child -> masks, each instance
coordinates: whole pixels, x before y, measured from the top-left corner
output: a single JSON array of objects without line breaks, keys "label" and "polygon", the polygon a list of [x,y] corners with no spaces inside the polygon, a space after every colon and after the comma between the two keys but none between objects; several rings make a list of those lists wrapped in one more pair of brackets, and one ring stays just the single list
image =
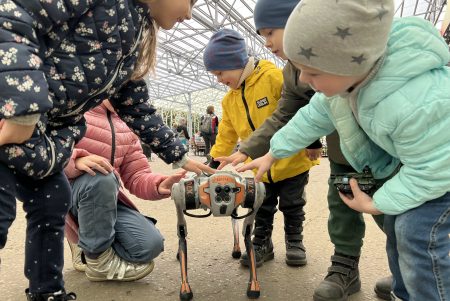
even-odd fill
[{"label": "child", "polygon": [[[365,229],[365,223],[362,214],[349,208],[340,198],[337,190],[332,184],[332,180],[328,178],[328,194],[327,198],[329,211],[328,226],[328,231],[331,241],[334,245],[334,253],[331,259],[331,265],[325,278],[314,291],[314,298],[321,301],[344,300],[347,296],[360,290],[361,284],[358,267]],[[242,142],[238,152],[226,158],[215,158],[222,163],[219,169],[229,162],[235,165],[246,160],[249,156],[253,159],[263,156],[269,149],[270,138],[292,118],[299,109],[309,103],[310,97],[315,93],[307,84],[299,82],[299,70],[288,60],[283,70],[284,80],[282,96],[274,113],[248,138]],[[283,40],[284,28],[289,16],[300,0],[257,0],[254,11],[254,19],[257,33],[265,38],[265,45],[281,59],[287,60],[283,50]],[[356,172],[345,159],[339,146],[339,136],[335,130],[333,133],[327,136],[328,154],[330,164],[331,174]],[[375,289],[378,296],[386,300],[390,300],[391,282],[391,277],[386,277],[377,282]],[[305,149],[312,160],[320,154],[321,143],[317,141]],[[373,217],[382,229],[383,215]]]},{"label": "child", "polygon": [[[86,113],[87,129],[86,135],[76,146],[65,172],[72,184],[72,204],[68,218],[77,220],[79,228],[73,240],[69,238],[75,270],[84,271],[88,279],[92,281],[114,280],[123,281],[138,280],[149,274],[154,268],[153,259],[163,251],[163,238],[155,226],[152,220],[139,213],[134,205],[126,196],[123,187],[139,198],[150,200],[156,200],[169,197],[171,186],[182,178],[185,172],[176,174],[170,177],[152,173],[138,138],[119,117],[108,100],[104,100],[102,104]],[[77,241],[84,253],[87,265],[81,263],[80,249],[72,242]]]},{"label": "child", "polygon": [[[228,86],[230,89],[222,101],[223,114],[215,144],[210,153],[212,158],[230,155],[239,139],[245,139],[263,123],[265,119],[273,113],[279,100],[282,87],[282,71],[266,60],[257,60],[247,55],[245,42],[241,35],[234,30],[224,29],[213,35],[204,52],[204,61],[206,69],[216,76],[218,81]],[[263,262],[274,259],[273,246],[271,238],[274,216],[279,199],[279,208],[284,213],[286,250],[286,264],[297,266],[306,265],[306,258],[302,235],[304,216],[303,208],[306,202],[303,193],[308,180],[308,173],[310,168],[319,162],[310,161],[303,150],[277,163],[264,177],[266,192],[266,197],[255,218],[255,227],[253,241],[255,248],[256,265],[261,266]],[[245,253],[241,259],[242,265],[249,266],[248,257]]]},{"label": "child", "polygon": [[[258,178],[278,158],[287,156],[301,148],[316,137],[338,130],[344,155],[359,173],[367,164],[377,179],[394,174],[371,198],[359,189],[354,179],[351,184],[354,197],[340,195],[344,202],[357,211],[373,214],[386,213],[384,226],[387,237],[387,250],[390,268],[394,278],[393,287],[394,296],[402,300],[446,300],[450,298],[450,262],[448,257],[450,246],[450,213],[449,134],[450,69],[445,66],[450,58],[448,47],[437,31],[429,22],[413,17],[393,20],[394,6],[392,1],[344,1],[304,0],[296,8],[287,22],[284,38],[284,49],[287,56],[301,71],[300,79],[317,91],[309,105],[301,109],[287,125],[273,136],[269,153],[245,166],[241,171],[258,167]],[[312,30],[315,35],[307,35]]]},{"label": "child", "polygon": [[2,31],[0,38],[0,71],[0,175],[2,179],[0,187],[0,250],[5,246],[8,230],[15,217],[16,197],[22,201],[27,219],[27,236],[25,250],[25,274],[29,281],[26,297],[30,300],[68,300],[76,297],[65,293],[62,274],[64,218],[69,208],[70,188],[62,169],[69,160],[74,144],[80,140],[85,131],[83,113],[96,106],[105,98],[109,98],[119,115],[164,161],[199,173],[207,167],[186,157],[186,148],[178,141],[149,103],[147,89],[143,77],[154,65],[156,34],[156,27],[170,29],[177,22],[191,18],[192,0],[111,1],[65,1],[3,0],[0,5],[0,24]]}]

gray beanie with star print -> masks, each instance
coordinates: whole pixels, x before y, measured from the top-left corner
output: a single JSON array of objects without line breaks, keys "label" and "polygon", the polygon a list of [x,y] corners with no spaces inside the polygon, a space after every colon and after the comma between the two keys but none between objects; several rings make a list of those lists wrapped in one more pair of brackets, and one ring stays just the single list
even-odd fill
[{"label": "gray beanie with star print", "polygon": [[302,0],[296,7],[290,16],[285,27],[284,40],[284,51],[287,57],[293,62],[336,75],[351,76],[363,75],[370,70],[385,51],[394,13],[394,5],[393,0]]}]

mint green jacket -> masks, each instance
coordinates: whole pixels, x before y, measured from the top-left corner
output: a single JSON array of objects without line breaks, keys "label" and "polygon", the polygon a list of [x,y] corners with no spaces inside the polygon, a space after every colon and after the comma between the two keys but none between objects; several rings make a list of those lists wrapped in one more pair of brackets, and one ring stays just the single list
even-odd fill
[{"label": "mint green jacket", "polygon": [[336,128],[341,138],[340,143],[344,156],[356,170],[361,171],[366,164],[371,168],[375,178],[383,178],[389,176],[401,161],[402,165],[397,174],[389,180],[373,195],[375,207],[386,214],[395,215],[419,206],[425,202],[438,198],[450,190],[450,68],[444,66],[450,61],[450,54],[448,46],[431,23],[415,17],[394,20],[387,47],[387,51],[383,62],[375,76],[359,90],[356,103],[357,121],[350,107],[348,99],[337,96],[328,98],[321,93],[316,93],[308,105],[299,110],[289,123],[272,137],[270,151],[274,157],[279,158],[289,156],[313,142],[318,137],[325,136]]}]

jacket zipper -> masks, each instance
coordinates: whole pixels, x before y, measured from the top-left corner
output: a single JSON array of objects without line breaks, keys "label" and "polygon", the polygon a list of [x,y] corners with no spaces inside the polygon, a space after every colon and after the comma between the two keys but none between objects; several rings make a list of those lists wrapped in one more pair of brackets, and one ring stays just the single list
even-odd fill
[{"label": "jacket zipper", "polygon": [[[72,116],[78,114],[87,103],[93,98],[101,94],[110,88],[117,77],[118,74],[122,67],[125,60],[126,59],[133,54],[140,42],[143,30],[145,26],[145,21],[141,26],[139,30],[138,36],[136,41],[129,53],[123,57],[121,59],[114,72],[113,76],[107,84],[100,90],[94,93],[89,94],[89,98],[84,102],[75,110],[67,114],[60,115],[60,117],[65,117]],[[43,176],[43,178],[49,175],[55,166],[56,154],[55,148],[52,142],[44,132],[44,136],[50,145],[52,157],[51,165],[49,169]]]},{"label": "jacket zipper", "polygon": [[75,115],[79,114],[86,104],[95,97],[101,94],[110,89],[112,85],[116,79],[123,66],[124,61],[135,52],[136,49],[140,43],[141,38],[146,22],[144,22],[141,26],[139,30],[138,36],[136,41],[132,48],[127,55],[123,56],[117,65],[117,66],[114,71],[113,76],[104,87],[99,90],[95,92],[89,93],[89,98],[77,107],[76,109],[69,113],[58,116],[61,117],[66,117]]},{"label": "jacket zipper", "polygon": [[47,177],[51,172],[53,169],[55,165],[56,156],[55,152],[55,148],[52,141],[48,138],[48,137],[44,132],[44,136],[48,143],[49,143],[51,151],[51,164],[49,169],[48,170],[42,177],[43,178]]},{"label": "jacket zipper", "polygon": [[112,120],[111,113],[108,109],[107,114],[107,118],[110,125],[112,137],[111,144],[111,155],[110,162],[113,167],[114,167],[115,149],[115,143],[116,145],[115,138],[115,129]]}]

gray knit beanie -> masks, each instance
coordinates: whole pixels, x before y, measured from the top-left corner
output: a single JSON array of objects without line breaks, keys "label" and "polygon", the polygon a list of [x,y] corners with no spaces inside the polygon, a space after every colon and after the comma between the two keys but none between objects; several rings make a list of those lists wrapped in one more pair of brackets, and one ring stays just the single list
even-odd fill
[{"label": "gray knit beanie", "polygon": [[291,61],[332,74],[347,76],[359,76],[369,71],[385,51],[394,13],[394,5],[393,0],[302,0],[296,7],[290,16],[287,22],[284,35],[284,52]]}]

